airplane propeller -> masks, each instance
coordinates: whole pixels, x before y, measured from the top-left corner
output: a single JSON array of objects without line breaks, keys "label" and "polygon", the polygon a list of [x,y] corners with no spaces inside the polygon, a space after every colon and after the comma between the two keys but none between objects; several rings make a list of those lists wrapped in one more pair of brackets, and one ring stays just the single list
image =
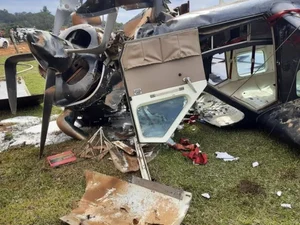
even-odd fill
[{"label": "airplane propeller", "polygon": [[16,67],[18,62],[22,62],[31,61],[35,59],[31,53],[27,53],[25,54],[20,54],[9,57],[5,62],[5,76],[6,80],[9,103],[12,114],[16,115],[17,109],[17,78],[16,80],[17,71]]},{"label": "airplane propeller", "polygon": [[48,68],[46,74],[46,82],[44,96],[44,103],[42,121],[41,133],[40,142],[40,158],[42,157],[44,150],[49,125],[52,108],[54,100],[55,90],[55,76],[56,72],[53,68]]}]

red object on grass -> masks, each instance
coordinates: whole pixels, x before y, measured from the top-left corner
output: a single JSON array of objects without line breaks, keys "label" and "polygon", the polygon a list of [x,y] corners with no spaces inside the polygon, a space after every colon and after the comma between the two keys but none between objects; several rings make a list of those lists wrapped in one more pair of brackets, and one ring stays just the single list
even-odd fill
[{"label": "red object on grass", "polygon": [[190,143],[189,139],[181,138],[179,142],[171,146],[172,147],[177,150],[182,151],[190,151],[188,152],[183,152],[182,155],[192,160],[194,164],[200,165],[204,165],[207,164],[208,160],[208,157],[206,153],[202,153],[198,146]]},{"label": "red object on grass", "polygon": [[74,153],[70,150],[71,151],[67,151],[51,156],[47,157],[47,159],[51,167],[55,167],[66,164],[71,162],[76,161],[77,158],[76,157]]},{"label": "red object on grass", "polygon": [[185,145],[190,145],[191,144],[189,139],[185,138],[181,138],[179,142],[180,144]]},{"label": "red object on grass", "polygon": [[199,148],[197,147],[196,146],[195,150],[191,151],[188,153],[182,153],[183,155],[184,156],[192,160],[194,164],[201,165],[199,164],[203,165],[207,164],[208,160],[207,154],[201,152]]},{"label": "red object on grass", "polygon": [[197,115],[193,115],[188,118],[186,118],[182,121],[188,124],[193,124],[197,122],[197,119],[200,117]]}]

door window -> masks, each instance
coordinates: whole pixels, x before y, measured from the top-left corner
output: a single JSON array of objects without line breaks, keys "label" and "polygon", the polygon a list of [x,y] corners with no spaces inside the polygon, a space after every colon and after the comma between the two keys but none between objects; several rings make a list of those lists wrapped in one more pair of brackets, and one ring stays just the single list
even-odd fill
[{"label": "door window", "polygon": [[148,138],[152,137],[163,137],[167,132],[185,106],[187,102],[186,97],[182,96],[176,98],[156,103],[145,106],[139,107],[137,111],[138,118],[140,122],[141,129],[143,136]]}]

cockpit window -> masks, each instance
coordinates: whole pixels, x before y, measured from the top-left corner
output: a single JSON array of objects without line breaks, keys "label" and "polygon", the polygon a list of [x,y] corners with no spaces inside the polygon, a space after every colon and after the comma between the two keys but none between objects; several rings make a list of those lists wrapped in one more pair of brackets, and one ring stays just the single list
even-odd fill
[{"label": "cockpit window", "polygon": [[[250,52],[245,52],[237,55],[236,59],[237,71],[239,76],[241,77],[245,77],[251,75],[252,57],[252,51],[248,51]],[[255,55],[254,70],[254,74],[262,73],[266,72],[265,57],[264,51],[262,50],[256,50]]]}]

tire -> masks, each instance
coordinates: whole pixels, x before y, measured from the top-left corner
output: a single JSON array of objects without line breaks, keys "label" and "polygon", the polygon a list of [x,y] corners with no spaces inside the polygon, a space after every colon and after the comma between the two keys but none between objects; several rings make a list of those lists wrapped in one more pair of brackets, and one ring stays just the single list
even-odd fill
[{"label": "tire", "polygon": [[4,42],[2,46],[5,50],[8,46],[8,43],[6,42]]}]

